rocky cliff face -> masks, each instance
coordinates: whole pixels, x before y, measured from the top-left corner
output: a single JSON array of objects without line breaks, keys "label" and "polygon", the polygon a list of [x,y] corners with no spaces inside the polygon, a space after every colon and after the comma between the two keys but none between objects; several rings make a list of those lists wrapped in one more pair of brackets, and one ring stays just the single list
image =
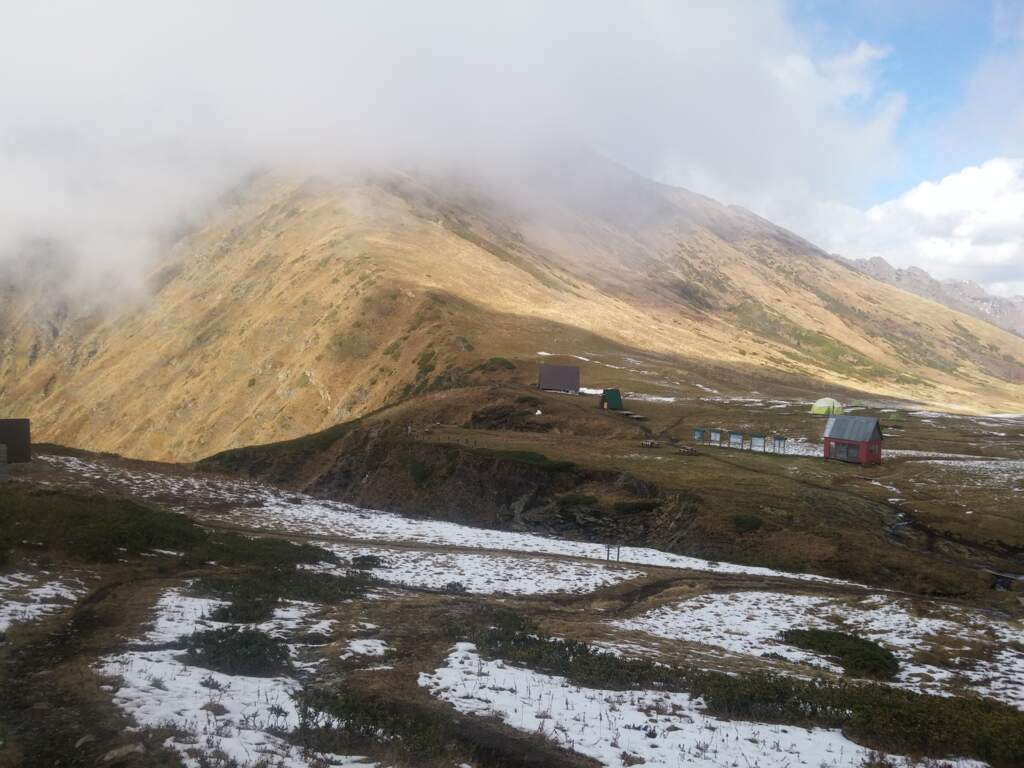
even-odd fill
[{"label": "rocky cliff face", "polygon": [[881,281],[934,301],[950,308],[981,319],[1020,336],[1024,336],[1024,296],[1000,297],[989,294],[983,287],[970,281],[937,280],[924,270],[914,267],[903,269],[894,267],[882,258],[875,257],[865,260],[844,260],[851,266]]}]

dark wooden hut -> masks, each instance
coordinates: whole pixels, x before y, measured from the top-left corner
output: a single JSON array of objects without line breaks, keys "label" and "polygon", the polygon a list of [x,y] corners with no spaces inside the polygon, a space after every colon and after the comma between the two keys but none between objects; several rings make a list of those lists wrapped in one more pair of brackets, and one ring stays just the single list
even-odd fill
[{"label": "dark wooden hut", "polygon": [[540,364],[538,375],[538,388],[544,390],[578,394],[581,384],[580,369],[575,366],[566,366],[550,364]]},{"label": "dark wooden hut", "polygon": [[0,445],[6,445],[7,463],[9,464],[30,462],[32,458],[31,439],[31,427],[29,419],[0,419]]}]

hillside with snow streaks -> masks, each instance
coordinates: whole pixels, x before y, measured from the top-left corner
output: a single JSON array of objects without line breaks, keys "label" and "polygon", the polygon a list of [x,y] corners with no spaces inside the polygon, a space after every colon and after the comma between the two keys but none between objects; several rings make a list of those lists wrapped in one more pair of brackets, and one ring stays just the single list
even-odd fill
[{"label": "hillside with snow streaks", "polygon": [[[479,528],[441,521],[414,519],[383,511],[366,509],[255,484],[226,481],[216,478],[201,479],[153,472],[140,472],[76,458],[45,456],[44,460],[88,481],[109,483],[139,498],[159,499],[165,496],[195,500],[187,506],[178,501],[173,508],[203,517],[217,518],[245,528],[312,537],[332,536],[352,541],[374,541],[506,551],[607,561],[610,556],[623,564],[672,568],[761,577],[784,577],[804,581],[839,584],[848,582],[813,574],[784,572],[763,567],[717,562],[640,547],[622,547],[611,552],[606,545],[545,537],[540,535]],[[203,504],[217,509],[203,509]]]}]

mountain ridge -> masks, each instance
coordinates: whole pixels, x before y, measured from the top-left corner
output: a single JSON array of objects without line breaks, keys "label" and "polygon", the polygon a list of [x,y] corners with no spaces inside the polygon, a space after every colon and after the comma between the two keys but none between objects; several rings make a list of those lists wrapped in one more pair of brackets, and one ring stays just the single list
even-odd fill
[{"label": "mountain ridge", "polygon": [[531,381],[539,351],[580,356],[590,385],[620,385],[676,397],[701,397],[706,386],[739,393],[765,386],[806,397],[824,390],[915,401],[939,408],[970,411],[1024,411],[1024,339],[858,273],[787,230],[694,193],[652,183],[609,165],[583,168],[569,191],[536,183],[537,194],[498,195],[484,185],[411,174],[327,179],[265,174],[241,189],[236,198],[168,251],[148,271],[149,294],[120,306],[80,308],[72,302],[42,312],[40,287],[21,288],[8,279],[0,315],[0,401],[7,412],[31,416],[42,439],[144,458],[191,459],[241,445],[297,437],[427,392],[493,380]]},{"label": "mountain ridge", "polygon": [[1024,296],[1001,297],[991,294],[982,286],[972,281],[956,280],[938,280],[920,267],[896,268],[879,256],[866,259],[852,259],[840,257],[842,261],[857,270],[890,284],[991,323],[1018,336],[1024,336]]}]

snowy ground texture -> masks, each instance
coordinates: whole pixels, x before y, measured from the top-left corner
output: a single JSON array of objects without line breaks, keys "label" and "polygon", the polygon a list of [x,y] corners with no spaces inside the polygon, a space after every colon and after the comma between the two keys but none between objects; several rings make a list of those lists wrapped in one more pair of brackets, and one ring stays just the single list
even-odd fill
[{"label": "snowy ground texture", "polygon": [[[840,731],[722,720],[705,714],[702,702],[686,694],[648,691],[612,691],[578,687],[557,676],[547,675],[481,658],[471,643],[457,644],[442,667],[431,674],[420,674],[419,684],[461,712],[483,716],[496,716],[513,728],[539,734],[613,768],[635,765],[698,768],[720,768],[724,766],[748,766],[752,768],[790,768],[803,765],[815,768],[835,768],[860,765],[870,754],[868,750],[843,737]],[[971,760],[957,760],[951,764],[965,768],[985,765]]]},{"label": "snowy ground texture", "polygon": [[0,632],[6,631],[12,624],[33,621],[43,616],[61,612],[87,591],[84,582],[75,576],[63,576],[57,579],[44,570],[26,570],[0,576]]},{"label": "snowy ground texture", "polygon": [[[780,633],[789,628],[810,628],[846,631],[874,641],[894,652],[902,667],[894,684],[912,690],[943,695],[965,689],[1024,708],[1024,633],[1022,627],[950,607],[922,603],[913,613],[908,600],[879,595],[844,599],[771,592],[745,592],[705,594],[628,619],[612,623],[618,629],[643,632],[662,638],[715,646],[739,655],[758,656],[771,653],[799,663],[840,673],[841,668],[817,654],[787,645],[779,639]],[[919,652],[937,648],[949,649],[963,653],[951,668],[914,658]]]},{"label": "snowy ground texture", "polygon": [[[321,754],[309,759],[277,734],[287,732],[298,726],[298,716],[290,694],[300,686],[297,679],[286,676],[269,678],[228,675],[185,663],[176,649],[166,649],[166,645],[191,632],[229,626],[207,618],[223,602],[190,596],[174,588],[160,597],[151,628],[140,643],[141,648],[101,659],[99,673],[120,680],[112,699],[141,727],[173,726],[180,732],[165,743],[180,754],[188,768],[199,768],[198,754],[220,751],[243,766],[255,765],[261,760],[282,768],[306,768],[312,765],[371,766],[361,758]],[[318,606],[294,602],[277,610],[271,620],[257,627],[282,639],[299,632],[324,632],[331,624],[315,618]],[[300,648],[289,646],[296,661]],[[299,662],[299,668],[312,664]]]},{"label": "snowy ground texture", "polygon": [[[347,560],[360,556],[371,555],[381,558],[382,566],[368,571],[374,578],[393,585],[442,590],[453,587],[470,594],[505,594],[518,596],[557,593],[585,594],[601,588],[644,576],[640,571],[602,565],[540,558],[369,547],[348,546],[327,542],[313,542]],[[317,570],[346,571],[325,563],[312,568]]]},{"label": "snowy ground texture", "polygon": [[[101,481],[112,483],[138,497],[177,500],[172,506],[180,511],[195,511],[195,506],[182,503],[190,497],[206,504],[218,503],[217,517],[243,527],[313,537],[333,536],[351,540],[394,542],[564,556],[604,561],[609,557],[605,545],[551,538],[538,535],[478,528],[441,521],[406,518],[399,515],[282,491],[258,484],[129,470],[69,457],[42,456],[42,460],[90,482]],[[709,561],[640,547],[622,547],[613,557],[626,564],[668,567],[719,573],[788,578],[836,584],[849,583],[813,574],[786,573],[767,568]]]}]

